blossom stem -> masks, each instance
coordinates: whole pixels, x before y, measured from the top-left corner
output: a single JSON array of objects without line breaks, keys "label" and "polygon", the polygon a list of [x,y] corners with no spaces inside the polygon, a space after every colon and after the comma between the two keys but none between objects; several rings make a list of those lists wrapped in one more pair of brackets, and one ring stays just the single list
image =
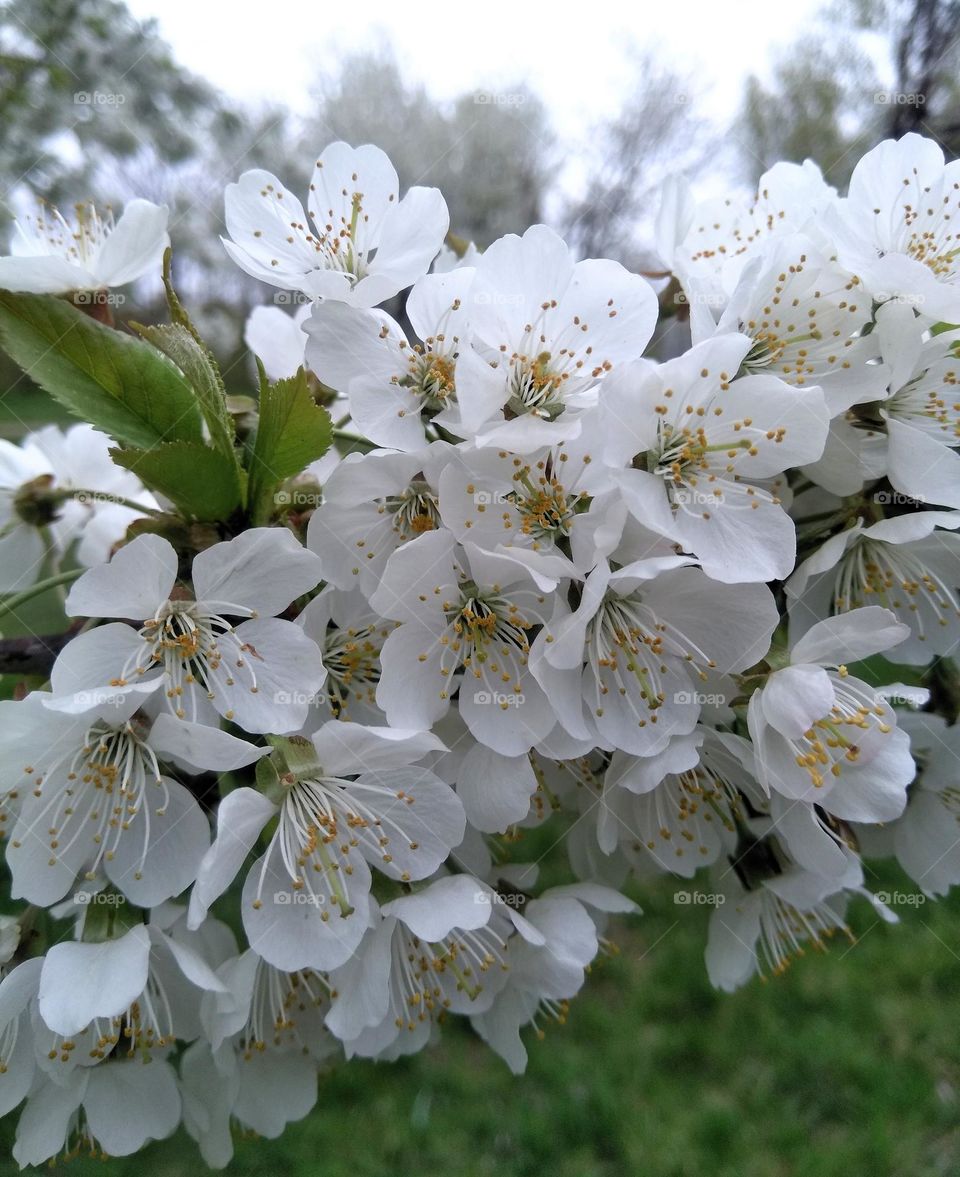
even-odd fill
[{"label": "blossom stem", "polygon": [[81,502],[88,501],[104,502],[125,507],[141,514],[162,517],[165,513],[161,510],[143,505],[125,497],[98,491],[94,491],[80,488],[72,488],[62,493],[64,498],[77,500]]},{"label": "blossom stem", "polygon": [[17,608],[38,596],[52,589],[71,583],[82,575],[85,570],[81,568],[66,571],[37,582],[29,588],[0,600],[0,618],[14,612]]}]

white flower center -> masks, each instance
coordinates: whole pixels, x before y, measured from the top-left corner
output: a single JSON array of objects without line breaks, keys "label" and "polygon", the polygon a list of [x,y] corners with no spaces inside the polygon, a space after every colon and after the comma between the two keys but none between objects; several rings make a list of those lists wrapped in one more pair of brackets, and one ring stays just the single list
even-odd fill
[{"label": "white flower center", "polygon": [[[203,602],[172,600],[164,603],[153,617],[145,622],[140,631],[141,645],[129,659],[111,685],[124,685],[135,678],[160,667],[166,680],[166,697],[170,708],[178,718],[196,720],[197,691],[201,691],[213,702],[221,690],[240,684],[253,694],[258,692],[256,663],[261,657],[253,646],[240,640],[233,625],[222,613],[255,619],[256,611],[230,602]],[[225,718],[233,717],[228,710]]]},{"label": "white flower center", "polygon": [[841,930],[853,944],[853,934],[837,911],[824,902],[807,909],[798,909],[767,889],[763,887],[761,900],[758,962],[762,974],[764,964],[774,976],[782,975],[795,958],[805,956],[805,945],[817,951],[825,951],[825,941]]},{"label": "white flower center", "polygon": [[395,1023],[398,1029],[416,1030],[417,1025],[449,1008],[454,993],[463,993],[473,1002],[483,990],[483,977],[492,967],[506,968],[506,941],[488,926],[467,932],[456,928],[438,943],[426,943],[415,936],[399,921],[392,939],[391,985]]},{"label": "white flower center", "polygon": [[[680,659],[690,667],[714,668],[715,664],[699,647],[673,626],[659,619],[643,601],[641,592],[626,596],[609,594],[588,626],[586,640],[586,659],[593,672],[595,687],[594,709],[598,718],[604,714],[604,700],[611,690],[640,704],[644,709],[637,720],[640,727],[657,722],[657,712],[666,700],[661,678],[670,668],[668,662]],[[708,678],[704,669],[696,671],[701,679]]]},{"label": "white flower center", "polygon": [[[33,778],[35,797],[43,800],[30,829],[46,839],[51,853],[51,867],[81,839],[91,841],[91,858],[87,867],[87,879],[94,879],[102,861],[110,861],[135,816],[143,811],[141,852],[135,877],[139,880],[150,843],[153,816],[163,817],[169,801],[169,792],[155,755],[132,721],[115,728],[100,720],[87,731],[82,747],[67,752],[49,767],[45,776],[37,775],[31,765],[23,770]],[[50,790],[44,784],[52,775],[55,783]],[[65,777],[58,771],[67,768]]]},{"label": "white flower center", "polygon": [[326,688],[331,708],[337,718],[348,720],[351,699],[372,706],[376,706],[376,689],[381,676],[380,653],[389,630],[372,624],[364,627],[344,629],[335,628],[328,631],[323,646],[323,663],[328,673]]},{"label": "white flower center", "polygon": [[841,777],[844,764],[855,765],[861,762],[865,744],[893,732],[893,714],[888,705],[877,701],[877,696],[862,685],[857,685],[847,677],[846,667],[840,667],[838,671],[828,671],[834,691],[834,703],[829,713],[816,721],[798,740],[787,740],[798,766],[806,770],[814,787],[823,787],[827,771],[835,778]]},{"label": "white flower center", "polygon": [[115,226],[112,211],[108,206],[101,215],[91,201],[74,205],[74,219],[70,222],[53,206],[41,205],[36,217],[25,217],[20,229],[31,239],[40,254],[60,256],[72,263],[88,267],[95,263],[104,242]]},{"label": "white flower center", "polygon": [[947,628],[952,613],[954,619],[960,618],[960,600],[954,587],[923,563],[922,559],[906,545],[894,545],[863,538],[846,553],[835,575],[833,604],[836,614],[876,603],[894,611],[914,632],[920,641],[927,641],[929,629]]},{"label": "white flower center", "polygon": [[306,970],[289,973],[282,972],[261,959],[257,964],[248,1019],[238,1039],[246,1061],[256,1053],[272,1048],[280,1049],[291,1047],[307,1052],[318,1045],[313,1039],[318,1020],[317,1012],[327,1003],[329,986],[320,974]]}]

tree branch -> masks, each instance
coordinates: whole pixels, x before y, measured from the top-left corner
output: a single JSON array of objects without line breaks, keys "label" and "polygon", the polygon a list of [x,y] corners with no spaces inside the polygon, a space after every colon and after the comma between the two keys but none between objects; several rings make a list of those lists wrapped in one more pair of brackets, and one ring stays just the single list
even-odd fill
[{"label": "tree branch", "polygon": [[0,639],[0,674],[27,675],[41,675],[48,677],[56,657],[64,647],[76,635],[83,622],[77,622],[67,632],[45,636],[29,635]]}]

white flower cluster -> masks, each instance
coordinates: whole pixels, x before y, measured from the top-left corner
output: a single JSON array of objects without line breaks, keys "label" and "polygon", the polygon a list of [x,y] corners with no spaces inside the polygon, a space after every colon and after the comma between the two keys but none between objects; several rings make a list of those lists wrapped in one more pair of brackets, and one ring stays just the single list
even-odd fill
[{"label": "white flower cluster", "polygon": [[[226,190],[227,252],[249,274],[304,297],[300,314],[264,307],[248,326],[272,376],[306,366],[364,442],[312,473],[324,482],[314,507],[185,552],[158,534],[142,532],[74,580],[64,610],[86,623],[57,659],[47,688],[0,705],[0,783],[13,897],[73,924],[40,956],[12,918],[0,935],[8,969],[0,987],[0,1113],[23,1105],[15,1155],[35,1164],[79,1143],[123,1155],[183,1123],[214,1167],[232,1156],[231,1124],[273,1137],[315,1104],[318,1068],[337,1056],[391,1059],[423,1047],[458,1014],[518,1073],[526,1064],[523,1028],[562,1018],[603,945],[608,914],[637,911],[624,886],[660,874],[700,880],[713,906],[705,961],[713,984],[731,990],[841,931],[853,895],[896,917],[865,887],[861,854],[893,855],[927,895],[960,883],[960,740],[946,666],[960,636],[960,357],[960,168],[914,134],[868,153],[840,198],[812,165],[779,164],[762,178],[756,199],[698,205],[681,183],[669,186],[658,226],[659,249],[674,279],[660,299],[690,320],[692,347],[666,363],[644,358],[658,324],[658,296],[648,281],[610,260],[579,260],[543,225],[459,258],[443,245],[449,221],[439,192],[415,187],[400,200],[396,172],[379,149],[332,144],[317,161],[306,210],[269,172],[251,171]],[[42,544],[21,487],[44,475],[42,438],[1,450],[4,591],[21,585]],[[573,882],[542,890],[523,846],[562,843]],[[408,290],[399,319],[376,307]]]}]

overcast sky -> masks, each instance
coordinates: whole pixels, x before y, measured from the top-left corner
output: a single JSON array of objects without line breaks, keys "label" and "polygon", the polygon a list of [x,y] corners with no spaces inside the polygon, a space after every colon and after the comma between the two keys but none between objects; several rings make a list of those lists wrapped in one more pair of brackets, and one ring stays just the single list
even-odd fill
[{"label": "overcast sky", "polygon": [[559,134],[580,137],[602,117],[615,111],[630,77],[629,46],[655,49],[674,68],[696,79],[700,102],[724,121],[737,107],[744,78],[752,70],[764,76],[778,49],[790,45],[823,5],[823,0],[793,0],[764,7],[752,0],[688,0],[666,3],[604,1],[595,5],[487,0],[474,6],[427,0],[411,3],[381,0],[341,3],[246,0],[127,0],[138,18],[155,17],[180,62],[238,98],[280,100],[298,112],[307,112],[317,76],[326,69],[335,74],[339,60],[349,52],[378,43],[391,44],[408,80],[423,82],[437,99],[449,99],[466,90],[507,86],[521,78],[545,100]]}]

